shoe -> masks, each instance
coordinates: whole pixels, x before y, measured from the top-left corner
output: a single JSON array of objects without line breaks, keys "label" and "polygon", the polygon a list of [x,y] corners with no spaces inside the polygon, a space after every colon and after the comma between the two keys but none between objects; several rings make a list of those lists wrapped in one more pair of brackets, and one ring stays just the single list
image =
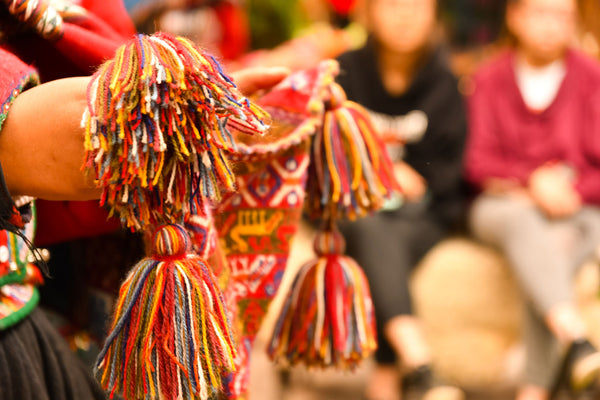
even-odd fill
[{"label": "shoe", "polygon": [[566,389],[573,396],[587,392],[596,393],[597,389],[595,384],[596,380],[600,374],[600,352],[587,339],[581,339],[572,342],[564,355],[554,387],[551,392],[551,398],[555,398],[561,388]]},{"label": "shoe", "polygon": [[572,368],[570,379],[571,388],[576,392],[580,392],[592,387],[600,374],[600,353],[589,341],[585,340],[574,352],[578,354]]},{"label": "shoe", "polygon": [[422,395],[422,400],[465,400],[465,393],[459,388],[444,382],[433,373],[429,365],[424,365],[404,375],[402,386],[404,394],[416,392]]}]

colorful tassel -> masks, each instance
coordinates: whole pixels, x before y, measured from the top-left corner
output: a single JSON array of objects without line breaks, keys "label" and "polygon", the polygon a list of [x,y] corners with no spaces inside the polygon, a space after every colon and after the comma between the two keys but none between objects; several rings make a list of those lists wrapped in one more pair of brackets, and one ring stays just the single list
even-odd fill
[{"label": "colorful tassel", "polygon": [[394,177],[392,164],[384,149],[383,143],[376,132],[365,110],[358,104],[347,100],[344,90],[336,83],[331,83],[324,94],[325,108],[322,128],[317,131],[311,144],[311,161],[307,183],[307,199],[305,204],[309,217],[337,220],[343,218],[353,219],[364,216],[379,209],[392,192],[401,190]]},{"label": "colorful tassel", "polygon": [[336,221],[343,218],[354,219],[376,211],[393,192],[400,190],[393,173],[393,166],[365,110],[357,104],[347,100],[344,90],[332,80],[339,70],[336,62],[328,61],[319,65],[319,78],[315,86],[319,91],[317,96],[312,95],[305,108],[314,115],[320,115],[322,123],[317,129],[312,139],[310,151],[311,160],[307,176],[305,209],[310,217],[324,221],[323,227],[317,234],[315,245],[317,259],[304,265],[295,279],[277,321],[269,347],[270,356],[280,362],[322,367],[333,366],[344,369],[352,369],[377,347],[372,301],[364,273],[354,260],[344,255],[345,247],[343,238],[336,227]]},{"label": "colorful tassel", "polygon": [[191,253],[191,240],[184,228],[178,225],[165,225],[156,232],[153,241],[153,256],[138,263],[130,273],[121,287],[111,332],[100,355],[97,365],[102,384],[112,397],[116,393],[121,393],[126,400],[155,399],[174,400],[178,399],[203,400],[214,398],[221,389],[221,375],[234,370],[235,348],[221,295],[210,268],[197,256]]},{"label": "colorful tassel", "polygon": [[286,299],[276,324],[268,351],[270,356],[275,360],[293,365],[300,363],[310,366],[323,367],[334,366],[344,369],[351,369],[375,350],[377,345],[374,312],[367,281],[361,268],[350,258],[342,255],[345,250],[345,241],[337,229],[332,228],[318,233],[313,246],[319,258],[304,265],[299,272]]},{"label": "colorful tassel", "polygon": [[182,223],[184,214],[197,214],[200,196],[214,200],[220,199],[222,189],[229,190],[234,188],[234,176],[223,151],[233,151],[235,147],[228,126],[246,134],[263,133],[268,127],[262,122],[268,115],[242,95],[214,58],[196,47],[187,39],[159,33],[153,36],[139,36],[117,50],[115,58],[103,64],[93,77],[88,88],[88,107],[83,115],[82,124],[86,132],[85,143],[86,157],[84,167],[93,172],[99,186],[104,189],[100,204],[106,205],[129,227],[140,229],[148,223],[152,225],[173,222]]}]

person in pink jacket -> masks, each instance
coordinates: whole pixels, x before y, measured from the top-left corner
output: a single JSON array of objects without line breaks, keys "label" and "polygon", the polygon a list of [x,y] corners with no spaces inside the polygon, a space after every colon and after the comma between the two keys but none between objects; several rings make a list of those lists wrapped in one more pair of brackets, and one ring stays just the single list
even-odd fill
[{"label": "person in pink jacket", "polygon": [[514,46],[478,71],[474,78],[475,87],[468,104],[470,130],[465,159],[466,178],[478,191],[470,213],[470,223],[473,234],[480,240],[496,246],[506,255],[523,290],[527,303],[525,334],[527,357],[524,381],[517,394],[517,400],[543,400],[551,398],[565,382],[570,391],[579,390],[591,385],[600,367],[600,354],[588,340],[588,331],[575,305],[572,284],[574,271],[595,253],[600,241],[600,64],[570,47],[576,31],[578,13],[576,0],[509,0],[506,17],[507,26],[514,39]]}]

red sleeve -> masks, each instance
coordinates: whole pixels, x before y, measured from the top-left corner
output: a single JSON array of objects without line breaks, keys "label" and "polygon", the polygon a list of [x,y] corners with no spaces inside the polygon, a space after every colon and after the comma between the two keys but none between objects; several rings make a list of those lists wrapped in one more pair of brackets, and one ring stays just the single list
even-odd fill
[{"label": "red sleeve", "polygon": [[582,155],[580,159],[574,162],[572,166],[576,171],[576,178],[575,187],[585,204],[591,204],[600,205],[600,89],[600,68],[594,66],[597,72],[595,79],[582,81],[589,92],[581,95],[583,102],[582,108],[586,109],[585,116],[581,118],[586,120],[584,125],[580,128],[578,132],[581,136],[581,149]]},{"label": "red sleeve", "polygon": [[488,83],[496,77],[489,75],[486,80],[481,79],[477,81],[474,93],[467,99],[469,132],[465,155],[465,177],[471,184],[480,189],[486,180],[493,178],[509,179],[514,180],[521,184],[525,184],[531,172],[530,167],[518,161],[511,153],[511,144],[503,133],[499,118],[510,118],[510,115],[501,115],[500,106],[496,100],[503,95],[493,84]]},{"label": "red sleeve", "polygon": [[81,6],[83,7],[110,26],[111,26],[113,30],[123,38],[128,38],[135,34],[136,30],[134,24],[127,11],[122,0],[81,0]]},{"label": "red sleeve", "polygon": [[0,112],[0,131],[11,105],[17,95],[29,87],[38,84],[38,79],[37,74],[34,68],[22,62],[20,59],[4,49],[0,48],[0,103],[1,107]]},{"label": "red sleeve", "polygon": [[125,9],[121,0],[83,0],[80,5],[87,10],[86,14],[65,17],[62,36],[55,44],[56,48],[83,71],[91,73],[103,62],[113,57],[116,49],[134,36],[136,32],[132,21]]},{"label": "red sleeve", "polygon": [[588,171],[577,180],[576,184],[576,188],[585,204],[593,204],[600,205],[600,170],[596,169],[597,170]]}]

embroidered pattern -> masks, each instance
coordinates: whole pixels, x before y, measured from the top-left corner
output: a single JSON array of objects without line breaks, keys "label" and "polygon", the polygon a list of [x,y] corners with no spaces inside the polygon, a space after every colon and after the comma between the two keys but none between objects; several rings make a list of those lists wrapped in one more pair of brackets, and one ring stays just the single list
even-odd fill
[{"label": "embroidered pattern", "polygon": [[249,376],[250,350],[270,303],[277,291],[283,275],[290,249],[290,243],[299,223],[304,196],[304,187],[309,159],[305,146],[297,146],[272,159],[258,171],[244,175],[238,175],[238,192],[232,195],[220,206],[215,214],[215,222],[219,235],[221,247],[225,253],[229,278],[224,290],[225,301],[233,324],[234,330],[237,334],[238,354],[236,361],[237,372],[229,376],[227,390],[229,399],[242,399],[246,395]]},{"label": "embroidered pattern", "polygon": [[28,284],[11,284],[0,287],[0,330],[5,329],[19,322],[33,310],[39,299],[39,295],[35,286]]},{"label": "embroidered pattern", "polygon": [[[22,238],[11,232],[1,229],[0,234],[0,330],[4,329],[15,324],[28,315],[38,301],[38,295],[34,285],[41,283],[42,279],[38,269],[29,262],[30,250]],[[22,229],[22,233],[31,240],[35,229],[35,218]]]},{"label": "embroidered pattern", "polygon": [[3,124],[7,117],[9,109],[17,96],[23,91],[27,88],[39,84],[39,79],[36,73],[30,72],[20,78],[10,94],[6,98],[0,107],[0,129],[2,128]]}]

